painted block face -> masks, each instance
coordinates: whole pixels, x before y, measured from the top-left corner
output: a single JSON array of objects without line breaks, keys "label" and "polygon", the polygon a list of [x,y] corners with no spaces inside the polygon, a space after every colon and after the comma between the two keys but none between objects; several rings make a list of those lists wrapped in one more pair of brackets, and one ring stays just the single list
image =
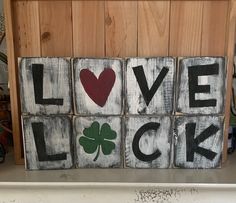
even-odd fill
[{"label": "painted block face", "polygon": [[151,114],[155,115],[168,114],[172,113],[173,107],[173,98],[174,90],[173,83],[174,85],[175,65],[175,59],[168,57],[160,57],[156,58],[133,58],[127,59],[126,73],[127,95],[127,114],[135,115],[144,114]]},{"label": "painted block face", "polygon": [[26,168],[31,170],[38,169],[67,169],[73,167],[72,154],[72,147],[71,138],[72,132],[71,119],[66,116],[25,116],[22,118],[23,122],[23,129],[24,141],[26,164]]},{"label": "painted block face", "polygon": [[126,122],[125,153],[125,157],[126,167],[137,168],[168,168],[170,164],[170,155],[172,131],[172,125],[171,118],[166,116],[162,117],[146,117],[131,117],[127,118]]},{"label": "painted block face", "polygon": [[208,116],[188,117],[182,116],[176,118],[175,122],[176,136],[176,141],[174,149],[175,154],[174,163],[176,167],[185,168],[213,168],[220,167],[222,150],[223,146],[223,117],[213,116]]},{"label": "painted block face", "polygon": [[20,62],[20,81],[21,99],[22,113],[27,114],[48,114],[68,114],[72,112],[72,105],[71,76],[70,61],[66,59],[62,58],[22,58]]},{"label": "painted block face", "polygon": [[74,77],[75,105],[76,113],[80,115],[118,115],[122,114],[123,104],[123,64],[122,60],[114,59],[78,59],[73,59],[74,69]]},{"label": "painted block face", "polygon": [[121,167],[121,144],[122,118],[118,117],[74,117],[74,132],[76,139],[76,145],[75,143],[76,151],[76,155],[75,155],[77,167],[82,168],[104,168]]},{"label": "painted block face", "polygon": [[188,114],[223,114],[224,110],[225,91],[226,91],[225,83],[226,73],[225,62],[225,58],[221,57],[212,58],[210,57],[196,57],[194,58],[187,58],[180,60],[179,65],[179,77],[177,93],[177,104],[176,111],[181,113]]}]

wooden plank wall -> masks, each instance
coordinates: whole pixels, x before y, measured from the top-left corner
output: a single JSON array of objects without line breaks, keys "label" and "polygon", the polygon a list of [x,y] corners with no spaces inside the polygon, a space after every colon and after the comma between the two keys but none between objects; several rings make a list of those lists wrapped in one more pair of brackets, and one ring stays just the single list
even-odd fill
[{"label": "wooden plank wall", "polygon": [[[15,57],[32,56],[53,56],[114,57],[143,56],[203,56],[207,55],[214,56],[218,56],[227,55],[226,37],[230,1],[119,1],[59,1],[53,0],[41,1],[17,0],[13,1],[5,0],[5,4],[11,4]],[[15,137],[16,145],[20,144],[20,122],[19,115],[13,115],[15,130]],[[15,71],[10,74],[10,80],[17,79],[17,67],[15,67]],[[10,84],[17,89],[18,85],[14,80]],[[20,109],[16,109],[12,114],[17,114]],[[23,162],[17,157],[16,163]],[[14,96],[19,97],[17,90]],[[20,108],[19,105],[15,108]]]},{"label": "wooden plank wall", "polygon": [[109,56],[121,57],[128,56],[141,56],[168,55],[172,56],[197,55],[225,55],[226,28],[228,11],[228,1],[104,1],[54,1],[24,1],[13,1],[13,17],[15,48],[17,56]]}]

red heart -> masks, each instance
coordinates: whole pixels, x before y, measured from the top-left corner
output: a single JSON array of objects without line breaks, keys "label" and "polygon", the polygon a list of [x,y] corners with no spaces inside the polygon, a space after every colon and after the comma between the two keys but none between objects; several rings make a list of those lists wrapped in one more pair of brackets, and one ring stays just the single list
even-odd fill
[{"label": "red heart", "polygon": [[80,72],[80,79],[83,86],[86,92],[91,99],[98,105],[102,107],[104,106],[111,91],[115,82],[116,77],[114,71],[110,68],[105,68],[103,72],[99,75],[98,80],[96,77],[89,69],[82,69]]}]

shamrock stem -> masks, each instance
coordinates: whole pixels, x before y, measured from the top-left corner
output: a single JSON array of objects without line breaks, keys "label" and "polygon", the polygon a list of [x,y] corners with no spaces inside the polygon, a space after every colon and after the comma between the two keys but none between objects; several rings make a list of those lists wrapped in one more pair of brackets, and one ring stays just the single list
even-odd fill
[{"label": "shamrock stem", "polygon": [[98,150],[96,156],[93,161],[95,162],[97,160],[100,153],[100,146],[99,144]]}]

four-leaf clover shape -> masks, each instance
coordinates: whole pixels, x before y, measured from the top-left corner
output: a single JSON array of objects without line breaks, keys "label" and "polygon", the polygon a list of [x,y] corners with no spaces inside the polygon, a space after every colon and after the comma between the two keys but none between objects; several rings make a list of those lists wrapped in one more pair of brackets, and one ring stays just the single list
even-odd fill
[{"label": "four-leaf clover shape", "polygon": [[84,151],[89,154],[92,154],[97,151],[97,153],[93,161],[95,161],[98,159],[100,152],[101,149],[104,155],[108,155],[112,153],[112,149],[113,151],[115,148],[115,144],[111,141],[108,140],[112,140],[116,139],[117,135],[117,133],[113,130],[111,128],[109,125],[110,124],[104,123],[101,127],[101,131],[100,128],[100,124],[96,121],[92,123],[92,124],[89,128],[85,128],[83,131],[84,136],[80,137],[79,142],[81,146],[83,146]]}]

